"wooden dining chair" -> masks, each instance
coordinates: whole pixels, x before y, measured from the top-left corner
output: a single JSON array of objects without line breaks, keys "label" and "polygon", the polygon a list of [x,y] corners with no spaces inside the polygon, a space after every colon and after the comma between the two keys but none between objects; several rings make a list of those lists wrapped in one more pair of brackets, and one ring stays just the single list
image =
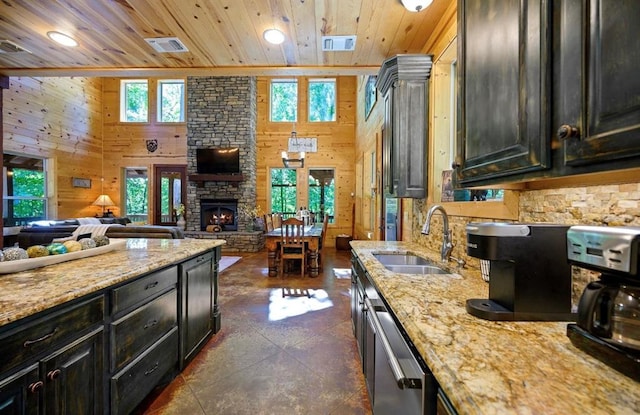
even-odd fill
[{"label": "wooden dining chair", "polygon": [[280,228],[282,224],[282,215],[279,213],[272,213],[271,216],[274,230],[275,229]]},{"label": "wooden dining chair", "polygon": [[329,215],[325,214],[324,217],[322,227],[322,233],[319,241],[318,256],[318,264],[319,270],[323,270],[323,250],[325,243],[326,236],[327,232]]},{"label": "wooden dining chair", "polygon": [[272,214],[265,214],[264,216],[264,220],[266,232],[269,232],[273,230],[274,228],[273,223],[273,219]]},{"label": "wooden dining chair", "polygon": [[288,218],[282,222],[280,229],[281,229],[280,254],[280,263],[279,272],[281,277],[284,277],[284,269],[285,261],[295,259],[301,259],[301,277],[304,277],[305,272],[306,252],[304,237],[304,225],[303,221],[295,218]]}]

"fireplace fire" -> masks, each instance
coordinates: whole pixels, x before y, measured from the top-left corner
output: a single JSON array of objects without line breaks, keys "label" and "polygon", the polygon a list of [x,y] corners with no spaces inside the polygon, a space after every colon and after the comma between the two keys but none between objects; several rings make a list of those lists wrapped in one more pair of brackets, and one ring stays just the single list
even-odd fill
[{"label": "fireplace fire", "polygon": [[201,230],[205,231],[208,225],[218,225],[222,231],[237,231],[238,227],[237,218],[237,200],[229,199],[203,199],[200,201],[201,207]]}]

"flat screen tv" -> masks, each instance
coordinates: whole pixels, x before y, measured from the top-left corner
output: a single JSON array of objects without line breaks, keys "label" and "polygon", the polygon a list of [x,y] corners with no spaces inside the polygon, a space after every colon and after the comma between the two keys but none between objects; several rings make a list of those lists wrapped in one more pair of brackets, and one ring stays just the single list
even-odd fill
[{"label": "flat screen tv", "polygon": [[239,154],[239,148],[216,148],[196,149],[197,173],[202,174],[235,174],[240,173]]}]

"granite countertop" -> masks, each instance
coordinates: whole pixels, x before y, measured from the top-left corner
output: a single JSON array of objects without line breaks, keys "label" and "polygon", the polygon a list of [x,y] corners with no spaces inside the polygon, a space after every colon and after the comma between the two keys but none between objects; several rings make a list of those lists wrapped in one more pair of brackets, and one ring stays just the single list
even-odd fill
[{"label": "granite countertop", "polygon": [[446,268],[453,273],[449,275],[410,275],[393,273],[382,266],[371,254],[378,252],[410,252],[438,262],[440,255],[413,243],[374,241],[352,241],[351,246],[369,273],[372,280],[399,320],[452,403],[461,414],[640,414],[640,384],[625,376],[573,346],[566,334],[567,322],[493,322],[474,317],[466,312],[465,301],[471,298],[488,298],[488,284],[482,280],[479,270],[471,269],[456,270],[454,262]]},{"label": "granite countertop", "polygon": [[225,244],[225,240],[191,239],[133,239],[127,239],[126,245],[113,251],[91,257],[70,261],[22,272],[0,275],[0,327],[44,310],[126,281],[156,269],[176,263],[218,246]]}]

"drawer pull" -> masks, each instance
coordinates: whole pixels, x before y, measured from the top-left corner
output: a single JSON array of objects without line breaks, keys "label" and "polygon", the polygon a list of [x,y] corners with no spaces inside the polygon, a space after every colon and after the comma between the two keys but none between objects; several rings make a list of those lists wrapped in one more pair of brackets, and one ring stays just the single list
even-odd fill
[{"label": "drawer pull", "polygon": [[44,383],[42,381],[38,381],[33,383],[28,386],[28,390],[32,393],[37,393],[43,387]]},{"label": "drawer pull", "polygon": [[149,284],[145,286],[145,290],[148,290],[153,288],[157,286],[159,282],[157,281],[153,281],[155,282],[149,283]]},{"label": "drawer pull", "polygon": [[144,375],[147,376],[154,372],[159,366],[159,362],[156,362],[154,366],[150,369],[144,372]]},{"label": "drawer pull", "polygon": [[159,323],[157,319],[154,319],[149,321],[145,324],[143,328],[146,330],[146,329],[151,327]]},{"label": "drawer pull", "polygon": [[55,380],[59,377],[61,373],[60,369],[56,369],[47,373],[47,377],[50,381],[54,381]]},{"label": "drawer pull", "polygon": [[23,343],[23,347],[27,348],[28,347],[34,344],[41,342],[50,338],[57,332],[57,328],[58,327],[54,328],[52,332],[34,340],[27,340]]}]

